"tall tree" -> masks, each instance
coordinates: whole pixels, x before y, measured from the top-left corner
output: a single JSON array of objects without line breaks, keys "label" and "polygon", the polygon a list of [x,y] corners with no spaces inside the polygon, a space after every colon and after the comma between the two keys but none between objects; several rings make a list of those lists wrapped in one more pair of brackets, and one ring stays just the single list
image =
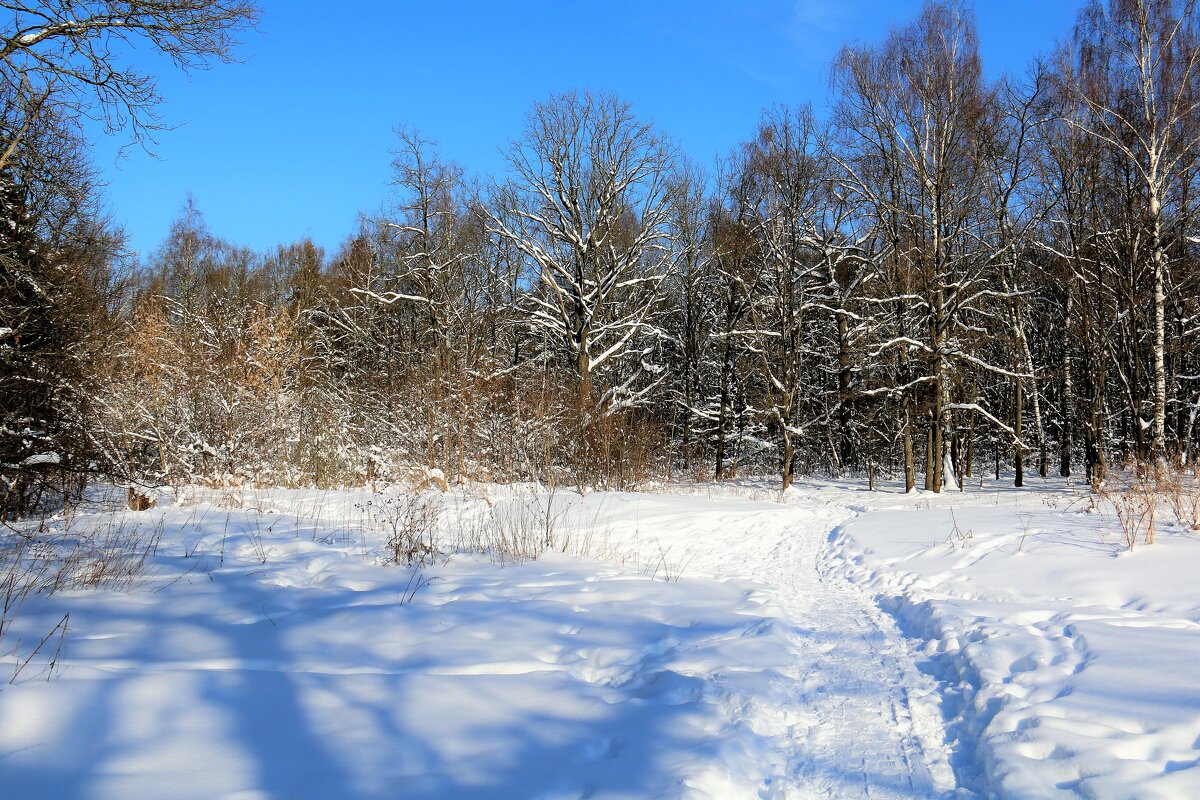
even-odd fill
[{"label": "tall tree", "polygon": [[[891,250],[881,302],[896,309],[896,324],[875,349],[878,357],[895,351],[901,363],[897,383],[887,390],[904,398],[905,428],[910,427],[912,410],[922,405],[928,418],[926,488],[935,491],[956,484],[954,411],[973,412],[1010,431],[994,414],[973,399],[955,400],[955,384],[976,368],[1004,374],[1012,371],[986,362],[970,352],[973,335],[971,317],[997,294],[989,287],[988,267],[994,255],[979,246],[986,236],[983,226],[983,132],[989,121],[992,93],[983,80],[973,19],[963,3],[929,1],[913,24],[893,32],[881,47],[846,47],[834,68],[839,101],[836,118],[847,151],[841,159],[848,187],[861,195],[876,217]],[[906,472],[911,478],[911,440],[905,436]]]},{"label": "tall tree", "polygon": [[1151,450],[1157,460],[1166,456],[1167,360],[1166,296],[1172,241],[1182,233],[1171,221],[1172,188],[1180,185],[1180,178],[1193,172],[1200,156],[1200,20],[1194,0],[1092,0],[1081,14],[1074,47],[1064,51],[1062,70],[1071,98],[1089,111],[1084,115],[1067,115],[1066,120],[1107,147],[1141,185],[1139,217],[1148,239],[1153,315],[1152,371]]},{"label": "tall tree", "polygon": [[0,519],[29,513],[44,495],[70,498],[82,487],[94,461],[105,462],[104,442],[90,426],[92,397],[86,382],[105,354],[112,258],[119,249],[119,238],[99,211],[96,179],[72,126],[45,114],[33,124],[0,173]]},{"label": "tall tree", "polygon": [[654,319],[660,308],[660,288],[670,268],[671,173],[675,162],[675,148],[649,124],[635,118],[629,105],[610,95],[561,94],[534,105],[528,116],[525,136],[510,147],[507,158],[513,181],[496,191],[492,230],[527,258],[537,290],[527,295],[529,321],[567,351],[583,403],[591,402],[596,374],[608,373],[598,402],[608,410],[641,402],[649,385],[637,385],[638,377],[648,375],[653,386],[655,372],[639,342],[660,335]]}]

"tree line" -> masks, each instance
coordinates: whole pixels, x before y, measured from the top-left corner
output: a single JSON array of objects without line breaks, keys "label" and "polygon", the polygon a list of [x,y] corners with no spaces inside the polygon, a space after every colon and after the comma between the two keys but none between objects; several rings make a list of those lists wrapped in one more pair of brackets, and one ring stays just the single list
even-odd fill
[{"label": "tree line", "polygon": [[[415,130],[400,130],[392,168],[393,200],[331,255],[307,240],[257,254],[220,239],[189,200],[162,246],[132,270],[121,268],[119,231],[95,212],[95,181],[70,118],[37,99],[54,91],[20,74],[11,35],[0,51],[6,72],[0,237],[0,346],[2,506],[9,516],[28,509],[44,491],[71,493],[95,473],[150,484],[233,478],[264,483],[334,485],[423,474],[616,486],[668,475],[721,478],[772,470],[785,488],[800,474],[861,475],[941,492],[986,472],[1078,476],[1099,488],[1115,463],[1192,464],[1200,399],[1196,202],[1200,147],[1200,21],[1194,0],[1095,0],[1081,8],[1073,34],[1019,75],[985,79],[971,9],[957,0],[929,0],[918,16],[877,43],[845,46],[833,64],[828,114],[780,106],[765,111],[752,135],[709,169],[689,161],[670,138],[613,95],[572,91],[534,103],[498,177],[473,178]],[[246,5],[195,1],[163,4],[211,14],[230,33],[253,18]],[[182,52],[223,58],[233,41],[223,35]],[[132,90],[99,101],[142,119]]]}]

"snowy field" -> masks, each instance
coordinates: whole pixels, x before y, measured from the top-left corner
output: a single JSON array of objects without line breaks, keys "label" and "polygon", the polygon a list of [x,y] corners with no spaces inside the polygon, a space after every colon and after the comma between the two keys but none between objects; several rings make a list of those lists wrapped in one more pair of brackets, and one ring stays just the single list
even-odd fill
[{"label": "snowy field", "polygon": [[1200,538],[1160,508],[1156,544],[1127,549],[1109,504],[1094,503],[1088,493],[1041,489],[937,497],[893,503],[877,502],[835,532],[830,557],[853,583],[870,588],[908,636],[922,642],[922,669],[940,679],[959,781],[985,796],[1009,798],[1200,798]]},{"label": "snowy field", "polygon": [[[70,522],[75,537],[136,543],[147,554],[133,581],[70,579],[6,612],[0,650],[13,683],[0,684],[0,797],[77,798],[1177,798],[1200,797],[1200,594],[1195,590],[1200,541],[1163,518],[1157,544],[1125,553],[1111,515],[1065,484],[907,496],[814,482],[780,493],[751,484],[664,488],[658,493],[555,494],[493,487],[408,499],[362,492],[264,491],[244,493],[187,492],[145,512],[84,510]],[[387,542],[403,504],[436,529],[435,549],[418,568],[389,565]],[[21,541],[24,564],[51,564],[64,522],[53,519]],[[552,550],[523,563],[479,546],[498,534],[554,542]]]}]

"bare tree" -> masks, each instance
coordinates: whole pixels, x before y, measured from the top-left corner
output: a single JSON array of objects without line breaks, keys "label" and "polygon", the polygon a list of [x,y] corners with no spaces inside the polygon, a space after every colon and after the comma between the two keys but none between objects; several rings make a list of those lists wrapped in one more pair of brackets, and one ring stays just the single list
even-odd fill
[{"label": "bare tree", "polygon": [[533,105],[525,135],[507,151],[513,182],[497,190],[491,228],[527,259],[537,290],[527,295],[529,321],[567,350],[582,402],[590,402],[596,374],[611,373],[599,402],[609,410],[638,403],[645,395],[648,387],[635,385],[640,374],[656,372],[636,343],[659,334],[653,320],[660,307],[660,287],[672,264],[669,245],[671,212],[670,181],[675,155],[673,147],[647,123],[637,119],[627,104],[609,95],[564,94]]},{"label": "bare tree", "polygon": [[[984,146],[993,98],[982,77],[973,19],[963,3],[929,1],[915,23],[893,32],[881,47],[846,47],[834,69],[840,101],[836,117],[846,149],[840,158],[847,188],[860,195],[877,219],[891,253],[885,264],[880,303],[895,309],[897,325],[879,329],[876,357],[895,352],[900,363],[894,385],[873,391],[901,397],[907,429],[913,412],[923,400],[928,419],[926,488],[934,491],[957,486],[954,411],[976,413],[1015,437],[1014,431],[974,397],[956,398],[956,388],[975,369],[1010,376],[1018,373],[983,360],[971,350],[979,337],[974,318],[984,313],[985,306],[1009,294],[991,288],[990,267],[998,254],[981,245],[988,238],[984,223]],[[912,481],[911,438],[905,435],[906,484]]]},{"label": "bare tree", "polygon": [[85,484],[93,463],[107,460],[103,445],[91,428],[93,399],[88,382],[89,372],[106,359],[112,260],[120,250],[120,234],[112,229],[99,204],[98,181],[76,129],[51,112],[32,120],[21,145],[13,150],[7,167],[0,170],[0,520],[30,512],[42,498],[71,499]]},{"label": "bare tree", "polygon": [[672,267],[666,287],[666,300],[674,311],[670,318],[668,329],[672,345],[672,375],[668,376],[669,388],[677,406],[676,423],[681,435],[680,450],[684,471],[691,472],[695,453],[704,451],[704,439],[696,435],[697,422],[702,428],[708,415],[703,402],[706,380],[713,376],[706,374],[706,362],[712,350],[715,309],[713,283],[715,275],[704,174],[694,163],[684,161],[678,170],[671,193],[672,229]]},{"label": "bare tree", "polygon": [[1024,479],[1024,406],[1027,393],[1031,401],[1038,454],[1038,473],[1045,478],[1048,471],[1048,457],[1039,383],[1028,335],[1030,286],[1035,281],[1027,275],[1031,267],[1034,234],[1045,215],[1045,205],[1038,203],[1030,189],[1033,180],[1034,152],[1039,127],[1044,124],[1047,116],[1044,99],[1047,76],[1042,64],[1035,64],[1025,83],[1005,78],[997,88],[994,120],[985,130],[986,139],[982,154],[985,171],[982,178],[991,212],[993,237],[989,244],[994,248],[998,282],[1003,294],[1002,315],[1007,316],[1011,332],[1009,360],[1013,398],[1014,485],[1022,487]]},{"label": "bare tree", "polygon": [[753,420],[753,410],[747,401],[747,361],[757,361],[745,347],[745,337],[742,333],[752,298],[746,289],[754,284],[759,262],[758,241],[759,220],[750,173],[747,148],[740,148],[724,167],[718,180],[720,195],[710,204],[709,226],[715,277],[710,289],[714,306],[715,373],[715,396],[706,405],[705,410],[715,429],[714,478],[720,479],[736,475],[747,439],[747,427]]},{"label": "bare tree", "polygon": [[[102,120],[109,131],[129,128],[135,140],[141,142],[162,124],[155,110],[160,100],[154,77],[121,62],[119,54],[138,41],[145,41],[183,70],[205,68],[215,61],[231,62],[237,33],[256,23],[259,11],[252,0],[8,0],[0,3],[5,20],[0,37],[0,93],[26,110],[26,117],[35,115],[51,94],[60,107]],[[5,129],[0,168],[8,162],[15,141],[21,137],[23,122]]]},{"label": "bare tree", "polygon": [[1166,288],[1168,280],[1170,238],[1166,216],[1170,188],[1183,174],[1192,172],[1200,156],[1200,20],[1196,0],[1112,0],[1105,6],[1094,0],[1082,12],[1076,51],[1065,51],[1062,71],[1072,98],[1091,113],[1065,117],[1118,155],[1142,183],[1145,221],[1149,242],[1152,280],[1153,324],[1153,389],[1151,450],[1157,460],[1166,457],[1167,368],[1166,363]]},{"label": "bare tree", "polygon": [[815,154],[815,122],[808,108],[795,113],[779,108],[764,116],[756,139],[749,146],[742,180],[751,184],[759,269],[736,276],[748,280],[743,292],[749,300],[747,307],[749,325],[735,333],[756,356],[767,387],[765,406],[779,432],[781,444],[781,479],[784,490],[790,486],[795,475],[796,441],[812,433],[800,418],[800,405],[813,369],[812,322],[808,315],[815,309],[824,288],[820,261],[811,245],[808,218],[817,207],[817,196],[822,186],[820,169]]}]

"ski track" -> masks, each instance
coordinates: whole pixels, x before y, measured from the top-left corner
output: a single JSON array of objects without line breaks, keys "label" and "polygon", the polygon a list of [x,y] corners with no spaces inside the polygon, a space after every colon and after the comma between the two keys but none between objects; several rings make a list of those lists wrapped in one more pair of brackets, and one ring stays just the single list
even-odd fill
[{"label": "ski track", "polygon": [[[782,684],[772,696],[739,699],[734,691],[726,701],[731,715],[761,733],[776,733],[783,741],[778,748],[789,755],[769,798],[808,798],[894,800],[905,798],[968,797],[961,789],[956,795],[945,730],[938,707],[938,688],[934,680],[918,671],[908,641],[865,591],[852,584],[834,568],[828,549],[831,534],[859,512],[856,507],[835,502],[811,504],[809,496],[793,496],[789,505],[722,517],[710,526],[715,535],[686,545],[687,574],[751,580],[764,586],[788,623],[787,640],[792,648]],[[724,692],[719,675],[713,693]]]}]

